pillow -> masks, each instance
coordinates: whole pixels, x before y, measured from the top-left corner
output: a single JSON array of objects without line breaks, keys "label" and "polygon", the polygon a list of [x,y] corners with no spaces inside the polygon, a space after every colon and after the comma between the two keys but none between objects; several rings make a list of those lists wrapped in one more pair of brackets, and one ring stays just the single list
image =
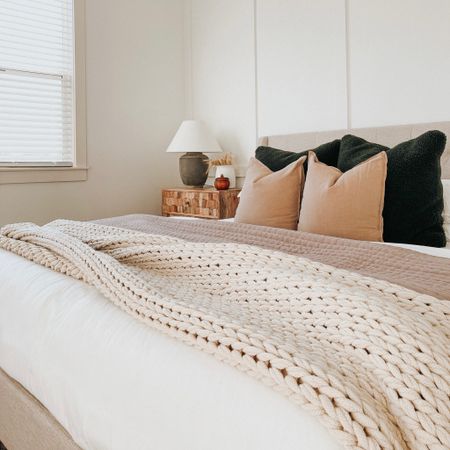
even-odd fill
[{"label": "pillow", "polygon": [[306,178],[298,227],[300,231],[359,240],[382,241],[383,229],[383,220],[382,216],[387,168],[387,158],[386,153],[382,152],[357,166],[345,173],[335,168],[319,162],[315,154],[311,152],[308,158],[309,169]]},{"label": "pillow", "polygon": [[[293,162],[304,156],[308,156],[308,150],[299,153],[281,150],[274,148],[261,146],[256,149],[255,154],[256,158],[273,171],[277,171],[282,169]],[[334,141],[321,145],[314,150],[313,150],[316,154],[319,161],[331,166],[337,167],[340,144],[340,140],[334,140]],[[307,170],[305,166],[305,172]]]},{"label": "pillow", "polygon": [[299,213],[301,194],[304,182],[304,176],[303,165],[306,157],[304,156],[275,173],[255,158],[251,158],[244,183],[234,221],[237,222],[296,230],[297,226]]},{"label": "pillow", "polygon": [[345,172],[370,157],[385,150],[388,158],[388,168],[386,184],[385,202],[383,214],[384,218],[384,240],[388,242],[406,243],[438,247],[445,246],[446,240],[442,224],[443,200],[443,190],[440,178],[441,174],[440,159],[445,148],[446,138],[441,131],[429,131],[416,138],[398,145],[390,149],[382,145],[370,143],[361,138],[350,135],[343,136],[338,159],[338,168]]}]

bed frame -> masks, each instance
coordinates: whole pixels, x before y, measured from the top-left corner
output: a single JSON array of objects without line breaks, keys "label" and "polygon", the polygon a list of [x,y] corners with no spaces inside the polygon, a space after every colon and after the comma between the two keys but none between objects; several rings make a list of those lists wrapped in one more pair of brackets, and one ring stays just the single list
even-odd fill
[{"label": "bed frame", "polygon": [[341,130],[312,132],[282,135],[267,136],[260,138],[259,145],[267,146],[290,151],[299,151],[307,149],[313,149],[320,145],[335,139],[339,139],[348,134],[353,134],[370,141],[391,147],[404,141],[414,138],[427,131],[434,130],[439,130],[443,132],[447,135],[447,146],[441,159],[442,175],[442,179],[450,179],[450,122],[434,122],[432,123],[393,126],[373,128],[365,128]]},{"label": "bed frame", "polygon": [[[0,440],[8,450],[79,450],[80,448],[63,427],[41,403],[21,385],[0,369]],[[270,146],[284,150],[297,151],[314,148],[333,139],[340,138],[346,134],[351,133],[373,142],[391,146],[418,136],[427,131],[437,129],[443,131],[449,138],[446,148],[441,160],[442,172],[442,179],[450,179],[450,122],[436,122],[434,123],[359,129],[328,131],[269,136],[260,138],[260,145]]]},{"label": "bed frame", "polygon": [[79,446],[75,443],[67,432],[43,405],[21,385],[0,369],[0,440],[7,450],[80,450]]}]

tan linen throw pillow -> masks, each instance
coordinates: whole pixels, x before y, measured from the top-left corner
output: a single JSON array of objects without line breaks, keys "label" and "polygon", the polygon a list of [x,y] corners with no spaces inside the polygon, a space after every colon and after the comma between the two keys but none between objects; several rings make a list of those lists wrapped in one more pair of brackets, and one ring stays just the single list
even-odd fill
[{"label": "tan linen throw pillow", "polygon": [[359,240],[382,241],[383,231],[383,221],[382,214],[384,203],[385,183],[387,171],[387,156],[384,151],[356,166],[343,174],[339,169],[320,163],[315,154],[311,151],[308,158],[308,170],[306,178],[300,215],[298,229],[307,232]]},{"label": "tan linen throw pillow", "polygon": [[302,187],[304,183],[304,175],[303,164],[307,157],[303,157],[280,170],[273,172],[255,158],[251,158],[242,190],[240,195],[240,199],[235,218],[235,222],[245,223],[280,228],[297,229]]}]

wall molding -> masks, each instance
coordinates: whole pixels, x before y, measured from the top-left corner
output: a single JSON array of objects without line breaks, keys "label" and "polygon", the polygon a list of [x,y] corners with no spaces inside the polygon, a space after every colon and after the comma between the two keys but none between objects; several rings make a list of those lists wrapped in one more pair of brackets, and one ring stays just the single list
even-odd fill
[{"label": "wall molding", "polygon": [[184,82],[185,90],[185,112],[184,110],[185,119],[190,119],[194,118],[194,109],[193,100],[194,96],[193,81],[193,66],[192,57],[193,53],[192,44],[192,0],[185,0],[183,5],[184,11],[184,18],[183,22],[184,30],[184,72],[185,78]]},{"label": "wall molding", "polygon": [[255,144],[256,146],[260,138],[259,133],[259,104],[258,65],[258,46],[257,11],[257,0],[253,0],[253,25],[254,29],[253,34],[254,58],[254,73],[255,95]]},{"label": "wall molding", "polygon": [[349,5],[350,0],[345,0],[345,44],[346,66],[346,90],[347,112],[347,129],[352,129],[352,117],[351,78],[351,63],[350,40],[350,18],[349,13],[350,3]]}]

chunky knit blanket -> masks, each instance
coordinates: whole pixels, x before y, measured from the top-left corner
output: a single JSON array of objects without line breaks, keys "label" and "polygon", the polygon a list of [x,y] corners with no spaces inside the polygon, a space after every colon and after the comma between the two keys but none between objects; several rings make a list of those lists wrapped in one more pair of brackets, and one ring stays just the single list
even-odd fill
[{"label": "chunky knit blanket", "polygon": [[239,243],[196,243],[177,238],[91,223],[57,221],[42,227],[31,224],[8,225],[0,230],[0,247],[47,267],[95,286],[102,294],[125,311],[145,323],[206,352],[262,381],[321,419],[322,423],[348,448],[450,449],[450,355],[449,302],[380,280],[282,252]]},{"label": "chunky knit blanket", "polygon": [[303,257],[332,266],[376,278],[442,299],[450,300],[450,261],[446,258],[441,258],[389,245],[353,240],[289,230],[222,221],[204,220],[181,220],[144,214],[134,214],[98,220],[96,223],[148,233],[177,237],[194,242],[244,243]]}]

